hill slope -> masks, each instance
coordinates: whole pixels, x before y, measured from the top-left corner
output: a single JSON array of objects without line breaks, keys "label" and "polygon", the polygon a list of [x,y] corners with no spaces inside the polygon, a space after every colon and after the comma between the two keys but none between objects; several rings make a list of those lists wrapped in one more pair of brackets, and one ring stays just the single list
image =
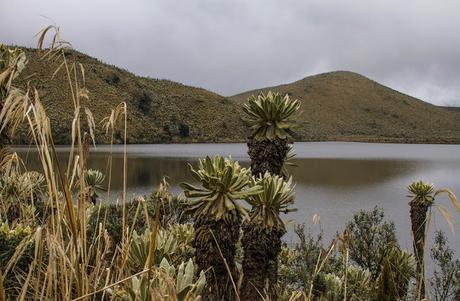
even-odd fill
[{"label": "hill slope", "polygon": [[[460,143],[460,112],[435,106],[393,90],[356,73],[341,71],[315,75],[289,84],[250,91],[227,98],[201,88],[197,88],[170,81],[139,77],[127,71],[101,62],[96,59],[76,51],[68,50],[66,56],[69,62],[76,61],[84,65],[86,72],[86,86],[90,93],[90,107],[97,124],[97,139],[99,143],[107,143],[100,121],[109,114],[111,109],[124,100],[128,105],[128,143],[209,142],[231,142],[244,141],[248,131],[241,120],[241,104],[250,95],[271,89],[301,100],[303,112],[295,136],[296,140],[329,140],[395,142]],[[73,107],[66,76],[62,69],[52,80],[52,75],[60,62],[51,63],[40,58],[37,50],[24,48],[30,62],[15,84],[25,88],[28,84],[37,88],[50,118],[56,143],[65,144],[69,142]],[[15,142],[26,143],[24,131]],[[116,142],[120,143],[122,136],[118,133]]]},{"label": "hill slope", "polygon": [[[66,57],[69,62],[77,61],[84,66],[86,75],[86,86],[89,90],[90,102],[89,106],[95,118],[97,127],[97,141],[103,143],[108,141],[104,134],[100,121],[110,113],[110,109],[115,107],[124,100],[128,106],[128,143],[185,142],[216,142],[237,141],[244,137],[245,130],[240,118],[238,105],[224,97],[201,88],[197,88],[166,80],[162,80],[139,77],[119,68],[105,64],[89,56],[73,50],[66,50]],[[69,142],[71,123],[73,116],[73,107],[65,72],[61,69],[54,79],[50,79],[61,61],[54,63],[41,59],[36,49],[24,49],[29,61],[26,68],[19,78],[15,81],[15,85],[26,87],[28,82],[39,90],[41,98],[50,118],[56,144],[65,144]],[[17,143],[25,143],[24,132],[17,141]],[[117,137],[117,142],[122,142],[120,133]]]},{"label": "hill slope", "polygon": [[391,89],[356,73],[344,71],[339,71],[307,77],[298,81],[288,84],[254,90],[229,97],[240,104],[247,99],[250,95],[271,90],[280,92],[302,101],[302,112],[300,125],[295,131],[299,140],[337,140],[360,141],[395,142],[460,143],[460,112],[435,106]]}]

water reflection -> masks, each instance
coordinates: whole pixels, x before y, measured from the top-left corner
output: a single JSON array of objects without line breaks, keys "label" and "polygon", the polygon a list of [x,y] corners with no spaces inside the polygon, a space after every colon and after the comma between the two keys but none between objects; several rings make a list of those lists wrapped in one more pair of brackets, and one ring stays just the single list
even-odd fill
[{"label": "water reflection", "polygon": [[314,186],[320,185],[329,189],[355,189],[361,186],[366,186],[379,184],[383,182],[415,172],[419,164],[418,162],[397,160],[376,160],[336,159],[319,159],[298,159],[293,162],[298,166],[290,168],[291,173],[296,181],[305,185]]},{"label": "water reflection", "polygon": [[[328,189],[340,190],[345,189],[355,189],[362,186],[377,185],[392,179],[406,176],[417,172],[422,166],[426,168],[426,164],[416,161],[391,160],[321,159],[297,159],[292,162],[297,166],[288,168],[297,183],[309,186],[322,186]],[[128,170],[127,179],[128,187],[133,188],[155,187],[164,176],[168,176],[172,185],[192,180],[187,167],[189,163],[193,165],[197,163],[197,159],[193,158],[144,157],[130,156],[127,162]],[[120,189],[122,183],[123,157],[114,155],[112,162],[113,166],[112,189]],[[88,163],[89,168],[98,169],[108,174],[108,155],[103,153],[97,153],[90,156]],[[26,161],[28,168],[39,171],[41,167],[34,155],[29,155]],[[61,152],[58,156],[62,166],[66,166],[67,154]],[[250,164],[246,161],[241,162],[245,167]]]},{"label": "water reflection", "polygon": [[[300,143],[297,147],[300,155],[294,162],[297,166],[290,169],[296,183],[296,207],[300,210],[288,216],[295,221],[311,223],[311,217],[316,213],[321,215],[322,227],[331,236],[359,209],[369,209],[377,205],[385,208],[387,217],[395,221],[400,239],[403,246],[410,248],[409,213],[405,187],[412,181],[421,179],[435,183],[439,187],[448,187],[460,196],[460,146],[400,145],[333,143],[316,144]],[[174,191],[179,192],[178,183],[192,180],[187,168],[187,163],[197,164],[197,157],[207,153],[212,155],[221,152],[239,159],[244,166],[249,164],[245,155],[246,146],[242,144],[214,145],[200,145],[129,146],[127,183],[128,187],[128,196],[135,194],[149,194],[159,183],[163,176],[168,176]],[[118,197],[122,184],[123,158],[118,147],[113,159],[112,190],[114,198]],[[90,168],[99,169],[107,174],[107,149],[101,148],[91,154],[88,163]],[[41,167],[34,153],[28,154],[23,149],[20,153],[29,168],[40,171]],[[446,223],[435,215],[432,230],[436,228],[449,231]],[[452,247],[460,252],[460,240],[449,234]],[[68,153],[64,150],[58,154],[63,167],[67,159]],[[460,232],[459,215],[454,218],[456,233]],[[450,208],[446,199],[436,200]],[[288,240],[292,238],[292,231],[287,236]],[[341,157],[341,144],[345,156]],[[410,153],[414,153],[414,158],[410,158]]]}]

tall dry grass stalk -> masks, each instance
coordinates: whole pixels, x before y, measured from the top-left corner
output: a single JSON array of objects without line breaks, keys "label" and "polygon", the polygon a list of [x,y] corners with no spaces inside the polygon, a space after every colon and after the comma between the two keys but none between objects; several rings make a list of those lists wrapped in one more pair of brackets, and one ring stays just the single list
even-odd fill
[{"label": "tall dry grass stalk", "polygon": [[[122,244],[111,253],[110,249],[111,243],[105,227],[99,227],[99,231],[92,237],[87,237],[87,228],[90,209],[87,200],[87,188],[84,179],[90,142],[95,147],[95,131],[96,123],[90,109],[85,103],[89,103],[89,93],[85,85],[85,70],[82,65],[67,60],[65,53],[71,45],[60,37],[59,27],[49,26],[38,33],[38,47],[42,54],[42,59],[59,64],[52,77],[63,71],[67,79],[74,111],[72,123],[70,150],[66,167],[62,166],[57,154],[53,140],[50,121],[36,89],[24,91],[16,88],[9,83],[7,96],[0,114],[0,132],[8,131],[10,135],[14,135],[19,126],[25,123],[36,148],[46,184],[46,193],[43,201],[47,203],[50,215],[45,224],[34,229],[34,232],[23,240],[0,277],[0,300],[4,300],[8,297],[4,285],[4,279],[29,245],[34,244],[33,259],[25,275],[20,275],[22,285],[17,294],[18,300],[97,300],[108,297],[107,291],[145,273],[152,274],[156,237],[159,225],[159,209],[154,220],[149,223],[152,233],[149,257],[144,270],[129,276],[124,267],[131,243],[134,225],[127,225],[126,212],[127,158],[127,105],[123,102],[111,111],[110,115],[102,120],[103,126],[111,137],[111,150],[115,131],[119,122],[123,118],[124,149],[123,156],[123,187],[121,196],[122,216]],[[17,155],[3,156],[2,167],[11,168],[13,160],[19,161]],[[112,175],[112,159],[110,155],[108,164],[109,168],[109,195]],[[50,47],[44,50],[45,40],[52,33]],[[139,206],[135,215],[146,213],[146,209]],[[107,214],[98,221],[101,225],[107,224]]]},{"label": "tall dry grass stalk", "polygon": [[[108,181],[108,197],[110,197],[110,193],[112,177],[112,167],[113,151],[114,135],[117,125],[122,117],[124,122],[123,124],[124,128],[123,135],[124,133],[123,156],[123,178],[122,197],[123,215],[122,219],[123,231],[125,231],[126,225],[125,211],[127,178],[127,105],[125,102],[121,102],[115,109],[111,109],[109,116],[105,117],[101,122],[102,123],[107,135],[110,135],[110,152],[108,160],[108,172],[109,176]],[[123,232],[123,238],[125,233]]]}]

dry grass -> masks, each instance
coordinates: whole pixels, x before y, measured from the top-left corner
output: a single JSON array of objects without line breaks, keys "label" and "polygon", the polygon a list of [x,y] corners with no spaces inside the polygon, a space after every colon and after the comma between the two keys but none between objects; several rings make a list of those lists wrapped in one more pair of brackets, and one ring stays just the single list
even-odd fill
[{"label": "dry grass", "polygon": [[[126,225],[126,184],[127,166],[126,162],[127,124],[128,109],[126,103],[122,103],[111,111],[110,115],[102,120],[112,143],[115,131],[119,128],[119,121],[123,116],[123,129],[122,140],[125,145],[124,154],[122,206],[123,215],[122,238],[121,244],[113,253],[109,250],[111,243],[106,230],[101,230],[92,237],[86,237],[89,214],[92,210],[86,195],[85,181],[79,180],[85,174],[89,143],[95,143],[96,121],[90,109],[89,92],[86,86],[85,69],[82,64],[69,63],[66,54],[70,44],[60,39],[58,27],[50,26],[39,33],[39,49],[43,46],[47,35],[52,34],[51,47],[42,53],[42,59],[51,65],[60,61],[56,73],[63,71],[68,82],[69,92],[69,100],[73,113],[71,123],[71,147],[67,169],[63,169],[56,154],[52,126],[40,96],[39,90],[27,91],[8,86],[9,92],[0,115],[0,129],[14,135],[20,124],[24,124],[37,151],[45,181],[46,193],[42,196],[50,209],[50,215],[45,223],[32,229],[32,233],[22,240],[0,276],[0,301],[9,298],[4,286],[5,278],[18,261],[21,256],[30,245],[34,246],[33,259],[28,267],[26,274],[17,276],[21,286],[13,294],[20,300],[99,300],[105,297],[112,299],[109,294],[134,279],[147,282],[147,292],[152,298],[170,295],[164,300],[177,300],[174,279],[154,267],[152,261],[159,224],[159,209],[155,219],[148,224],[152,230],[149,258],[143,270],[130,276],[124,267],[132,241],[134,225]],[[8,154],[2,148],[2,173],[11,169],[13,165],[17,167],[23,166],[16,154]],[[136,215],[146,213],[145,208],[137,207]],[[98,223],[106,224],[106,215]],[[192,296],[188,294],[184,300],[192,300]],[[25,223],[28,221],[20,220],[15,223]],[[107,165],[111,166],[111,157]]]}]

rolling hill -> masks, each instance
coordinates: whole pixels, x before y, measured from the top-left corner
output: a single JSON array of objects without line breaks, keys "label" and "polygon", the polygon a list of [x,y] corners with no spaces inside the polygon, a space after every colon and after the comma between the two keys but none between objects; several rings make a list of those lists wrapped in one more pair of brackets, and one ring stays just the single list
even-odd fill
[{"label": "rolling hill", "polygon": [[330,140],[423,143],[460,143],[460,112],[436,106],[391,89],[356,73],[345,71],[337,71],[308,77],[292,83],[250,91],[230,97],[234,101],[241,103],[251,95],[270,90],[279,92],[302,101],[302,112],[299,126],[296,130],[297,140]]},{"label": "rolling hill", "polygon": [[[76,61],[82,64],[85,69],[86,86],[89,91],[89,107],[93,114],[96,121],[98,143],[105,143],[109,141],[104,132],[100,121],[110,114],[110,109],[116,107],[120,102],[126,101],[128,109],[128,143],[161,143],[184,142],[219,142],[240,141],[245,135],[245,130],[240,118],[239,106],[228,99],[215,93],[200,88],[192,87],[171,81],[148,78],[136,76],[128,71],[103,63],[96,59],[82,53],[72,50],[66,50],[65,54],[69,63]],[[41,99],[50,118],[56,144],[68,144],[70,140],[71,124],[73,117],[73,105],[65,72],[61,69],[52,80],[52,76],[62,60],[54,62],[42,59],[37,50],[24,48],[29,62],[20,77],[15,81],[15,85],[26,88],[27,84],[38,89]],[[27,139],[24,130],[15,143],[25,143]],[[116,138],[118,143],[122,142],[122,137],[119,133]]]},{"label": "rolling hill", "polygon": [[[335,140],[352,141],[419,143],[460,143],[460,112],[435,106],[391,89],[356,73],[340,71],[316,75],[288,84],[250,91],[230,97],[225,97],[201,88],[192,87],[171,81],[136,76],[128,71],[109,65],[75,50],[66,50],[66,57],[69,62],[77,61],[83,65],[86,71],[86,86],[89,91],[89,106],[95,118],[97,126],[97,143],[108,143],[108,139],[104,134],[100,121],[120,102],[125,101],[128,105],[128,143],[221,142],[237,142],[244,141],[249,132],[241,118],[241,104],[249,95],[270,89],[302,100],[302,113],[294,136],[295,140],[312,141]],[[67,144],[69,140],[73,108],[66,76],[62,69],[51,79],[60,62],[50,62],[41,58],[36,49],[23,48],[30,62],[15,84],[25,88],[29,85],[37,88],[50,118],[56,144]],[[27,143],[26,135],[24,130],[15,143]],[[121,144],[122,136],[118,133],[116,142]]]}]

